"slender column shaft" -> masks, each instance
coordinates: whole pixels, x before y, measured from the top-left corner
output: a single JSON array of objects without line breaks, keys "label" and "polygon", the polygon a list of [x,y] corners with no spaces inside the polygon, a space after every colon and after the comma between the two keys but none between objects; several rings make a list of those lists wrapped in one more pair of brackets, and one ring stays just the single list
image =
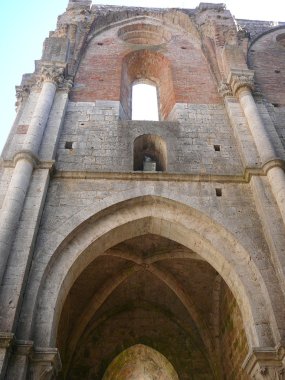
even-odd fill
[{"label": "slender column shaft", "polygon": [[49,76],[43,84],[40,95],[35,108],[27,134],[24,142],[23,149],[25,153],[18,153],[15,168],[2,207],[0,217],[0,283],[4,274],[13,239],[22,210],[24,202],[29,185],[33,169],[33,161],[32,156],[36,156],[40,147],[41,141],[53,102],[56,90],[56,82],[50,79],[51,69],[47,72]]},{"label": "slender column shaft", "polygon": [[3,203],[0,221],[0,279],[2,279],[5,269],[8,256],[17,225],[20,216],[33,169],[33,163],[26,159],[20,159],[17,163]]},{"label": "slender column shaft", "polygon": [[25,139],[23,149],[31,152],[35,155],[37,155],[42,139],[44,131],[49,115],[53,102],[56,90],[56,84],[48,81],[43,83],[43,86],[37,103],[34,111],[28,131]]},{"label": "slender column shaft", "polygon": [[274,195],[280,210],[284,222],[285,224],[285,174],[283,169],[275,166],[270,169],[267,174],[271,187],[272,191]]},{"label": "slender column shaft", "polygon": [[255,102],[252,95],[250,88],[246,87],[242,87],[237,93],[240,103],[248,123],[250,130],[255,142],[258,151],[263,163],[265,163],[272,159],[276,158],[275,150],[271,143],[267,132],[263,122],[260,116]]},{"label": "slender column shaft", "polygon": [[266,174],[283,219],[285,224],[285,175],[283,169],[278,166],[273,162],[278,158],[269,135],[257,108],[255,101],[252,95],[251,89],[253,88],[253,78],[254,72],[250,70],[237,70],[233,69],[230,74],[228,81],[232,88],[233,92],[238,98],[242,108],[259,154],[263,164],[264,165],[271,162],[271,167],[269,166]]},{"label": "slender column shaft", "polygon": [[[256,145],[258,151],[263,163],[276,159],[276,154],[263,122],[259,114],[254,100],[252,96],[251,91],[248,87],[242,87],[238,92],[239,101],[243,110]],[[271,188],[276,200],[284,222],[285,224],[285,174],[282,168],[274,166],[268,170],[267,175]]]}]

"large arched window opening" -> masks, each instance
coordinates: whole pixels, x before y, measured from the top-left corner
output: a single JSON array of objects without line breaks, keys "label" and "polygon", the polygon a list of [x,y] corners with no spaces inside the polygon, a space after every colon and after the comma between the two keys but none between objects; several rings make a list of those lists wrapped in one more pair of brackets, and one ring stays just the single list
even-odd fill
[{"label": "large arched window opening", "polygon": [[141,82],[137,83],[135,82],[132,86],[132,120],[148,120],[157,121],[159,120],[158,99],[158,93],[157,88],[154,84],[150,83]]},{"label": "large arched window opening", "polygon": [[154,84],[156,88],[156,92],[159,93],[159,99],[156,93],[156,99],[153,103],[158,104],[158,120],[167,120],[168,117],[173,108],[175,100],[172,77],[170,63],[166,57],[159,53],[147,50],[139,50],[126,55],[123,60],[121,82],[121,100],[120,115],[121,119],[135,119],[132,113],[133,99],[133,88],[136,83]]}]

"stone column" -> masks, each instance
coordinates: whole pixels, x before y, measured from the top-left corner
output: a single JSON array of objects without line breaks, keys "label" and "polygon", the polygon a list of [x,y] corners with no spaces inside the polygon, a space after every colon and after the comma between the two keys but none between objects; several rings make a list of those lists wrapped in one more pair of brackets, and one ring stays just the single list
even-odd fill
[{"label": "stone column", "polygon": [[252,94],[254,72],[250,70],[231,70],[228,81],[233,91],[234,95],[238,97],[240,103],[248,123],[248,125],[254,140],[259,154],[263,164],[263,168],[267,176],[284,222],[285,224],[285,174],[282,168],[282,163],[278,158],[265,126],[261,118]]},{"label": "stone column", "polygon": [[23,150],[14,156],[15,168],[2,206],[0,218],[0,283],[3,277],[12,242],[22,210],[25,198],[29,185],[33,169],[37,161],[37,156],[43,134],[52,105],[56,90],[57,83],[63,80],[63,69],[54,67],[43,67],[41,74],[42,87],[23,146]]},{"label": "stone column", "polygon": [[257,380],[285,380],[285,376],[284,355],[285,352],[283,347],[275,348],[256,348],[251,351],[248,355],[243,364],[243,367],[252,379]]},{"label": "stone column", "polygon": [[[33,170],[37,162],[37,156],[46,124],[48,119],[55,95],[57,84],[63,80],[63,69],[56,67],[43,67],[41,73],[41,81],[42,87],[23,146],[23,150],[17,153],[14,158],[15,168],[5,196],[0,214],[0,283],[2,282],[11,248],[17,228],[30,182]],[[8,347],[2,347],[0,361],[0,373],[4,373],[8,354]]]}]

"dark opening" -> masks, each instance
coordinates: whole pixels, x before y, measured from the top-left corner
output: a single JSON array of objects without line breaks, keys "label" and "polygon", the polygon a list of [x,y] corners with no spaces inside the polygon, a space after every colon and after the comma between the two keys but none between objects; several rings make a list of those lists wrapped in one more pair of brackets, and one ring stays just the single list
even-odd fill
[{"label": "dark opening", "polygon": [[222,195],[222,189],[220,188],[216,188],[215,191],[216,191],[216,195],[217,197],[221,197]]},{"label": "dark opening", "polygon": [[165,141],[159,136],[155,135],[145,134],[147,135],[142,135],[136,138],[134,142],[134,171],[165,171],[167,164],[167,150]]},{"label": "dark opening", "polygon": [[65,149],[73,149],[73,142],[67,141],[65,144]]}]

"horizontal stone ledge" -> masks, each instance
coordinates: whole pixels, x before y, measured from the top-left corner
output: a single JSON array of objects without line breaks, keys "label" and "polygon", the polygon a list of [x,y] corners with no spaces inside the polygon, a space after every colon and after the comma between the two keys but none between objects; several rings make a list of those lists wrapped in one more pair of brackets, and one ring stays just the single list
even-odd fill
[{"label": "horizontal stone ledge", "polygon": [[242,175],[230,175],[208,174],[177,173],[161,172],[145,172],[141,171],[127,172],[102,172],[80,171],[54,171],[53,178],[72,179],[90,179],[125,180],[148,181],[156,181],[179,182],[207,182],[230,183],[249,183],[251,175],[265,175],[261,168],[247,168]]},{"label": "horizontal stone ledge", "polygon": [[[134,171],[130,172],[103,172],[81,171],[73,171],[55,170],[55,160],[48,161],[38,161],[34,169],[48,169],[55,178],[78,179],[98,179],[121,180],[156,181],[191,182],[203,182],[234,183],[249,183],[252,176],[266,176],[268,171],[275,166],[283,168],[285,167],[284,162],[279,160],[273,160],[263,166],[264,167],[245,168],[243,173],[239,175],[206,174],[184,173],[173,172],[175,173],[155,171],[157,172]],[[15,160],[1,160],[0,165],[5,168],[15,168]]]}]

